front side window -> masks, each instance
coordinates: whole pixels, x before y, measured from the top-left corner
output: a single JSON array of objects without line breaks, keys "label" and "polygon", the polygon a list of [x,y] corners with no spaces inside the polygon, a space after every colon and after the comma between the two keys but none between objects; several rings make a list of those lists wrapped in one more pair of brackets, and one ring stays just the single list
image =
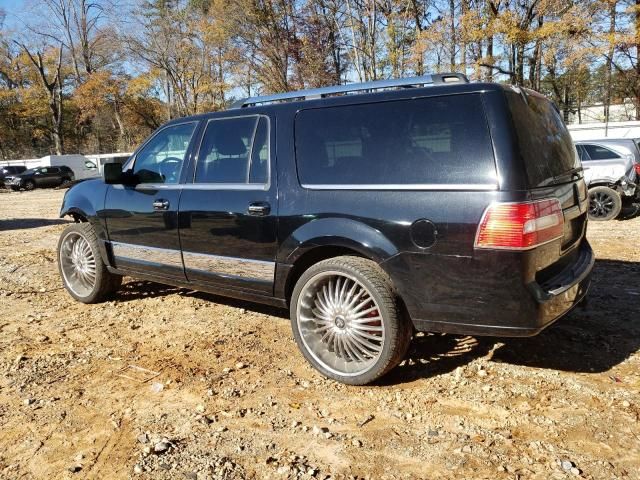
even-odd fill
[{"label": "front side window", "polygon": [[136,155],[133,171],[140,183],[162,183],[173,184],[178,183],[185,159],[186,154],[191,138],[196,126],[196,122],[191,122],[167,127],[158,132]]},{"label": "front side window", "polygon": [[268,144],[268,123],[266,117],[250,116],[234,118],[215,120],[209,122],[205,131],[199,151],[195,177],[195,183],[232,184],[267,184],[268,176],[269,151]]},{"label": "front side window", "polygon": [[602,160],[620,158],[620,155],[607,148],[598,145],[590,144],[582,144],[583,147],[589,156],[590,160]]},{"label": "front side window", "polygon": [[496,185],[496,172],[491,141],[481,101],[478,95],[465,95],[395,101],[304,110],[296,116],[295,131],[296,153],[299,179],[302,185],[354,185],[471,184]]}]

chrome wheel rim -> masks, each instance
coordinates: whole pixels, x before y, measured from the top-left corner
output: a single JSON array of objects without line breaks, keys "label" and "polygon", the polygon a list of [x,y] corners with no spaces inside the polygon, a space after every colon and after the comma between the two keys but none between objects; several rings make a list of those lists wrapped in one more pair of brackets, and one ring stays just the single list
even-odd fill
[{"label": "chrome wheel rim", "polygon": [[598,218],[602,218],[606,217],[613,211],[614,207],[614,200],[609,194],[602,192],[591,193],[590,198],[589,213],[593,216]]},{"label": "chrome wheel rim", "polygon": [[89,243],[84,236],[76,232],[69,232],[62,241],[59,256],[59,260],[63,277],[66,285],[72,292],[81,297],[85,297],[91,294],[95,286],[96,280],[96,262],[94,254]]},{"label": "chrome wheel rim", "polygon": [[320,273],[309,279],[302,289],[297,306],[297,324],[301,339],[308,353],[324,368],[333,373],[344,376],[357,376],[369,370],[379,359],[383,350],[386,332],[378,304],[366,287],[353,277],[341,272],[329,271]]}]

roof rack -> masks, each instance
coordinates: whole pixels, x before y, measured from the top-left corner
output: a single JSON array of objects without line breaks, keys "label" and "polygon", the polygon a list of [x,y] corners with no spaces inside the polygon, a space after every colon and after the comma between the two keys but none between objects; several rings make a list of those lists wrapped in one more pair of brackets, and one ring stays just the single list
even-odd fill
[{"label": "roof rack", "polygon": [[435,85],[453,83],[468,83],[469,81],[465,75],[460,73],[443,73],[439,74],[432,74],[414,77],[373,81],[361,83],[356,83],[311,89],[260,96],[241,99],[232,104],[231,109],[243,108],[255,105],[279,102],[320,99],[328,96],[339,95],[344,95],[356,92],[370,92],[382,89],[405,88],[410,88],[427,85]]}]

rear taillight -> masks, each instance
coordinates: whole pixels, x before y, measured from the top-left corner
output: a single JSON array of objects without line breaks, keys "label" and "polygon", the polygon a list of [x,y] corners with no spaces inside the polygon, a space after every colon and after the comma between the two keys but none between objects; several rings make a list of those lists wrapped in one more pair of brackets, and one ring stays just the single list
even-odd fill
[{"label": "rear taillight", "polygon": [[548,199],[533,202],[511,203],[494,203],[488,207],[483,216],[477,231],[475,243],[475,248],[525,250],[562,237],[564,232],[564,219],[560,202],[556,199]]},{"label": "rear taillight", "polygon": [[634,166],[635,171],[637,175],[640,175],[640,163],[635,163]]}]

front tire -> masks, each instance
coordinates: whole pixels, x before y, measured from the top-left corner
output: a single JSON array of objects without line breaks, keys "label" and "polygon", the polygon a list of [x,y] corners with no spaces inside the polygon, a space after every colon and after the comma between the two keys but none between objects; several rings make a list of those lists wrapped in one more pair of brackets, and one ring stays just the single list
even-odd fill
[{"label": "front tire", "polygon": [[395,367],[404,359],[411,340],[412,326],[401,309],[388,276],[376,263],[366,259],[350,256],[342,256],[321,261],[304,272],[297,282],[292,295],[290,311],[293,334],[298,346],[308,362],[325,376],[346,384],[357,385],[367,384],[381,377]]},{"label": "front tire", "polygon": [[58,243],[58,261],[59,271],[65,288],[72,297],[81,302],[89,304],[103,301],[118,290],[122,282],[122,276],[110,273],[102,260],[95,231],[89,223],[78,223],[67,226],[62,234]]},{"label": "front tire", "polygon": [[24,183],[24,188],[26,191],[30,191],[34,190],[36,186],[34,181],[29,180]]},{"label": "front tire", "polygon": [[622,200],[620,194],[614,190],[606,186],[597,186],[589,189],[589,211],[588,215],[590,220],[595,221],[608,221],[614,219],[619,215],[622,208]]}]

